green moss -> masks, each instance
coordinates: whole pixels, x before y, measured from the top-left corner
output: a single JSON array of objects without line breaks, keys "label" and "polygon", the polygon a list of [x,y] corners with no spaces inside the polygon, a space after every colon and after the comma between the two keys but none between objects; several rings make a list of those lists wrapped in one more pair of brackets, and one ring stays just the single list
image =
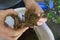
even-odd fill
[{"label": "green moss", "polygon": [[39,18],[37,15],[37,14],[34,13],[32,9],[31,11],[30,9],[26,11],[25,15],[25,19],[26,23],[25,21],[26,26],[31,26],[38,25],[36,24]]},{"label": "green moss", "polygon": [[34,13],[34,11],[30,9],[26,11],[25,16],[25,21],[22,20],[21,21],[19,17],[14,15],[10,15],[12,18],[13,16],[14,22],[14,30],[16,30],[24,27],[28,27],[32,26],[37,25],[37,22],[40,17],[38,17],[38,15]]}]

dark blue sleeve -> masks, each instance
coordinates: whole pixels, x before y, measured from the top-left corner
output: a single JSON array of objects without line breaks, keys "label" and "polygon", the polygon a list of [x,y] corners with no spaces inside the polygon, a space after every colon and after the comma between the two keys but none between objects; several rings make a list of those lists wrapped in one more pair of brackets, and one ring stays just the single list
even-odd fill
[{"label": "dark blue sleeve", "polygon": [[21,2],[12,7],[9,7],[14,9],[15,8],[25,7],[25,5],[23,1],[23,0]]}]

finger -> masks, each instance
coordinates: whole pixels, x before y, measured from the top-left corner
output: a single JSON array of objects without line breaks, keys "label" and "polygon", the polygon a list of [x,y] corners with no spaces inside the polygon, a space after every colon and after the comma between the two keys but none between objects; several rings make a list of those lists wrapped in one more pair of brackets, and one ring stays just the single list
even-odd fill
[{"label": "finger", "polygon": [[11,15],[15,15],[18,16],[17,12],[16,12],[12,9],[7,9],[9,10],[4,10],[5,15],[4,13],[3,16],[3,20],[2,18],[3,24],[7,16]]},{"label": "finger", "polygon": [[1,13],[6,13],[4,14],[3,14],[3,18],[5,18],[7,16],[12,15],[16,15],[17,16],[18,15],[17,12],[16,12],[12,9],[7,9],[9,10],[5,10]]},{"label": "finger", "polygon": [[37,23],[37,25],[41,25],[47,21],[47,18],[40,18]]},{"label": "finger", "polygon": [[7,11],[6,16],[9,15],[13,15],[11,14],[16,15],[18,15],[16,11],[13,10],[15,9],[9,9],[5,11],[6,13]]},{"label": "finger", "polygon": [[[38,27],[39,26],[46,22],[47,20],[47,18],[40,18],[37,23]],[[29,28],[33,28],[35,27],[31,27]]]},{"label": "finger", "polygon": [[43,21],[43,22],[48,20],[46,19],[48,18],[41,18],[37,21]]},{"label": "finger", "polygon": [[43,14],[44,12],[40,6],[38,5],[37,4],[35,11],[35,13],[39,16],[41,16],[42,12]]}]

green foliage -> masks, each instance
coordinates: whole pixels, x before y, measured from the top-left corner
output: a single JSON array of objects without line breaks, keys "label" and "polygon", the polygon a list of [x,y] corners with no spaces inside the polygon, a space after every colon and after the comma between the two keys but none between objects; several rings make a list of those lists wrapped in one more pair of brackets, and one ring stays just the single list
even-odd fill
[{"label": "green foliage", "polygon": [[47,12],[47,17],[48,19],[52,19],[55,15],[51,10],[48,14]]},{"label": "green foliage", "polygon": [[[55,20],[55,23],[60,23],[60,0],[53,0],[54,2],[54,10],[48,9],[48,11],[46,11],[48,21],[52,20]],[[53,18],[54,18],[55,19],[53,19]]]},{"label": "green foliage", "polygon": [[58,17],[57,18],[55,22],[56,23],[60,23],[60,16]]},{"label": "green foliage", "polygon": [[56,6],[55,7],[56,10],[60,10],[60,5],[58,5]]},{"label": "green foliage", "polygon": [[54,0],[55,4],[56,5],[60,5],[60,0]]}]

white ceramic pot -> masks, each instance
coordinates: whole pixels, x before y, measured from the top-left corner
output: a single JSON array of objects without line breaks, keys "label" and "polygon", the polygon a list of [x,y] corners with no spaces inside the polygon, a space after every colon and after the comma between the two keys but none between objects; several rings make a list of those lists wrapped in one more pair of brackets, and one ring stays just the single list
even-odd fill
[{"label": "white ceramic pot", "polygon": [[[39,39],[40,40],[55,40],[52,32],[49,27],[48,27],[46,23],[44,23],[40,26],[36,27],[34,27],[34,29]],[[26,9],[27,8],[17,8],[15,9],[14,9],[18,14],[19,17],[22,18],[22,15],[25,13]],[[8,17],[6,21],[10,26],[14,26],[13,25],[14,23],[13,22],[15,21],[11,20],[13,19]],[[9,21],[10,18],[10,23]],[[13,28],[14,27],[12,27],[12,28]]]}]

